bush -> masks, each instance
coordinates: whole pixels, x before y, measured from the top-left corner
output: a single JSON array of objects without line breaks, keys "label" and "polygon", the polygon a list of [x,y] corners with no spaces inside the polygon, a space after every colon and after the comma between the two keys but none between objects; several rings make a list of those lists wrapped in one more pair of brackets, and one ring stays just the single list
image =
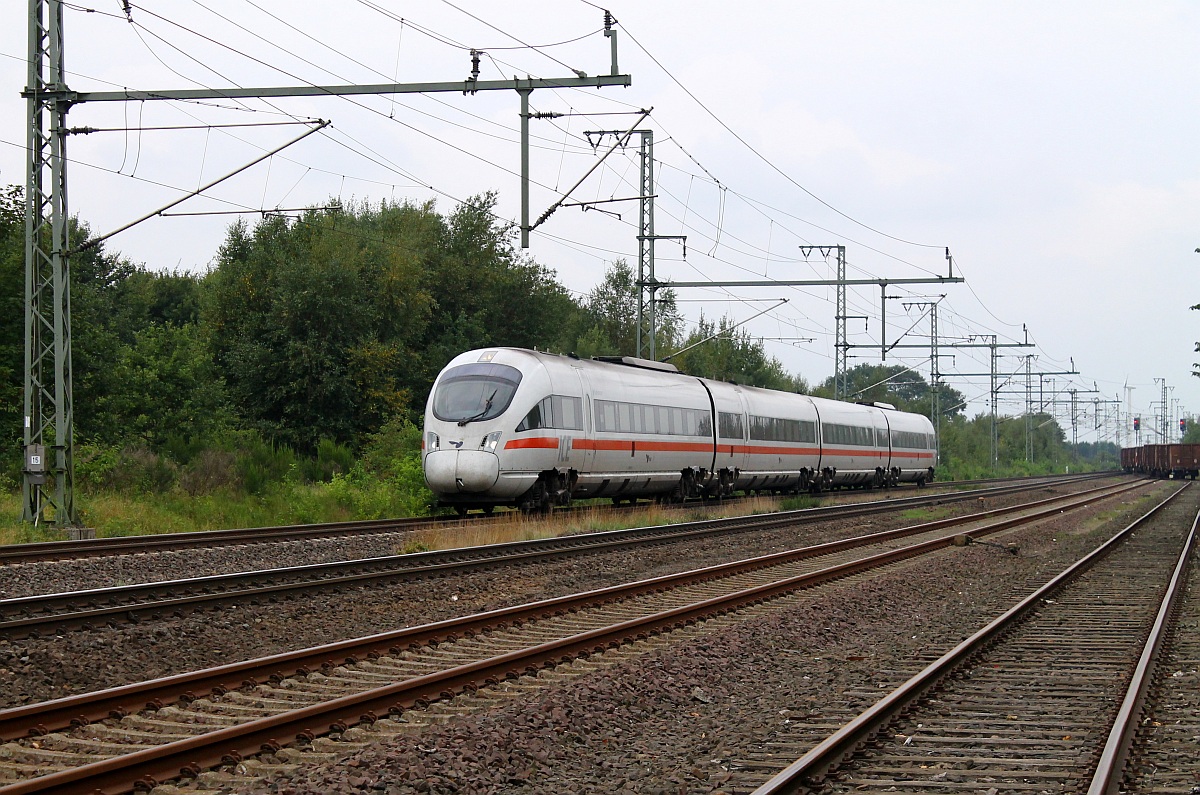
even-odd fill
[{"label": "bush", "polygon": [[275,445],[256,435],[244,435],[237,451],[237,469],[242,485],[249,494],[262,495],[270,485],[283,482],[296,467],[296,456],[290,448]]},{"label": "bush", "polygon": [[405,418],[394,418],[383,425],[378,433],[369,436],[362,453],[362,464],[366,471],[381,477],[392,477],[407,473],[409,466],[405,462],[410,462],[415,457],[419,469],[422,438],[422,430],[416,425]]},{"label": "bush", "polygon": [[179,468],[172,460],[144,447],[128,447],[120,450],[82,445],[76,448],[75,469],[76,487],[89,487],[95,490],[159,494],[169,491],[176,483]]},{"label": "bush", "polygon": [[352,468],[355,457],[350,448],[326,438],[321,440],[318,445],[316,459],[304,459],[300,467],[301,474],[307,482],[330,482],[335,475],[348,473]]},{"label": "bush", "polygon": [[0,465],[0,492],[9,492],[21,488],[23,473],[23,456],[5,456],[3,461]]},{"label": "bush", "polygon": [[214,449],[206,449],[198,453],[179,473],[179,486],[192,497],[211,494],[217,491],[234,487],[238,484],[237,465],[237,458],[232,452]]}]

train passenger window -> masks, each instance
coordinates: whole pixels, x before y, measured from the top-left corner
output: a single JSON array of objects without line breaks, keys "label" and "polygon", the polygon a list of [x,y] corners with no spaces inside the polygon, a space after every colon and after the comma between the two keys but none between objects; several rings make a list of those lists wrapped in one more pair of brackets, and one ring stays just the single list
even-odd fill
[{"label": "train passenger window", "polygon": [[670,422],[669,417],[669,410],[667,407],[657,406],[654,409],[655,414],[654,433],[663,434],[669,433]]},{"label": "train passenger window", "polygon": [[640,433],[652,433],[652,422],[647,419],[648,414],[652,421],[653,413],[653,408],[643,405],[637,404],[633,406],[633,412],[635,420],[635,424],[634,431]]},{"label": "train passenger window", "polygon": [[596,407],[597,430],[608,432],[616,432],[620,429],[617,424],[617,404],[612,401],[596,400]]},{"label": "train passenger window", "polygon": [[[708,411],[614,401],[595,400],[596,431],[612,433],[668,434],[712,437],[712,420]],[[564,396],[563,400],[578,400]]]},{"label": "train passenger window", "polygon": [[859,446],[875,446],[875,438],[874,429],[869,427],[853,426],[831,423],[822,423],[822,429],[823,439],[826,444],[833,444]]},{"label": "train passenger window", "polygon": [[920,433],[905,431],[892,431],[892,438],[893,444],[897,447],[913,449],[933,449],[934,445],[933,435],[924,433]]},{"label": "train passenger window", "polygon": [[632,432],[631,406],[629,403],[617,403],[617,430],[624,432]]},{"label": "train passenger window", "polygon": [[545,398],[533,407],[517,427],[517,432],[545,428],[582,430],[582,401],[578,397],[552,395]]},{"label": "train passenger window", "polygon": [[751,440],[768,441],[782,441],[800,443],[816,443],[816,426],[814,422],[791,419],[756,416],[752,415],[750,419],[749,436]]},{"label": "train passenger window", "polygon": [[736,439],[740,440],[744,438],[742,415],[739,413],[727,412],[720,412],[718,418],[718,427],[720,437],[730,439]]},{"label": "train passenger window", "polygon": [[549,401],[548,397],[534,406],[522,420],[515,430],[519,432],[546,427],[543,423],[542,410],[543,405]]},{"label": "train passenger window", "polygon": [[564,429],[583,430],[583,422],[582,401],[579,397],[565,396],[553,396],[555,409],[556,427]]}]

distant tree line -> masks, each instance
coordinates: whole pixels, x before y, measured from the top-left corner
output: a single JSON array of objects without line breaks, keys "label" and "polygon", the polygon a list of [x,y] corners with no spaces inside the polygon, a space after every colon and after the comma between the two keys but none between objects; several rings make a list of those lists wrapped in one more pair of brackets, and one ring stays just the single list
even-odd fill
[{"label": "distant tree line", "polygon": [[[548,269],[516,248],[513,224],[496,219],[494,193],[474,197],[444,214],[431,203],[332,203],[292,218],[280,216],[232,224],[208,272],[172,274],[141,266],[98,246],[71,257],[72,325],[76,440],[102,458],[102,451],[144,449],[183,468],[207,450],[252,442],[332,462],[360,453],[383,434],[419,424],[432,379],[451,357],[468,349],[491,346],[517,346],[588,355],[635,354],[638,293],[635,271],[624,260],[609,264],[600,285],[576,300]],[[832,381],[813,387],[766,353],[762,342],[735,328],[730,318],[704,319],[688,334],[670,291],[658,295],[658,349],[687,373],[778,389],[830,395]],[[0,427],[8,486],[19,482],[23,359],[24,209],[21,188],[9,187],[0,196]],[[932,403],[928,384],[918,373],[865,364],[849,373],[855,399],[892,401],[902,408],[928,413]],[[962,411],[962,394],[943,388],[943,454],[976,462],[980,450]],[[1067,458],[1057,424],[1041,425],[1040,456]],[[72,219],[72,240],[88,237],[86,223]],[[1018,447],[1007,442],[1010,461],[1024,456],[1024,439]]]}]

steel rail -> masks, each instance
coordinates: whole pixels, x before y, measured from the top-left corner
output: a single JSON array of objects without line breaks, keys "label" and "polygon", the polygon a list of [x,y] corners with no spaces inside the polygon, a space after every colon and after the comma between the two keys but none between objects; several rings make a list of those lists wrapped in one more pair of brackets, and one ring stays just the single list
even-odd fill
[{"label": "steel rail", "polygon": [[[75,628],[86,629],[106,623],[125,622],[189,609],[282,596],[298,591],[353,585],[386,578],[421,579],[437,575],[456,574],[503,564],[529,563],[566,554],[595,553],[637,544],[658,544],[723,533],[775,527],[832,518],[844,518],[896,510],[913,504],[910,500],[948,501],[931,497],[842,506],[606,532],[439,551],[236,573],[0,600],[0,637],[29,637]],[[1075,498],[1077,493],[1026,504],[1030,506]],[[1102,486],[1081,492],[1086,496],[1112,487]],[[981,518],[999,513],[985,512],[972,515]],[[974,491],[955,499],[973,499]],[[1134,481],[1129,490],[1149,481]],[[1016,507],[997,511],[1010,512],[1027,508]],[[962,523],[963,517],[946,521]]]},{"label": "steel rail", "polygon": [[1193,524],[1168,585],[1159,610],[1099,760],[1096,771],[1087,791],[1088,795],[1116,795],[1121,789],[1125,766],[1141,720],[1147,695],[1154,680],[1158,661],[1174,622],[1173,618],[1184,594],[1192,557],[1197,541],[1197,529],[1200,519],[1199,513]]},{"label": "steel rail", "polygon": [[[945,548],[955,544],[953,533],[936,538],[674,608],[378,688],[234,726],[0,788],[0,795],[40,792],[126,792],[136,779],[151,785],[161,778],[198,773],[201,768],[266,749],[279,750],[279,738],[309,740],[326,729],[343,732],[348,725],[473,690],[483,685],[610,648],[802,589]],[[778,554],[488,613],[319,648],[319,656],[328,659],[333,649],[363,654],[384,646],[392,653],[410,643],[467,634],[548,614],[559,614],[685,583],[712,579],[718,570],[763,568],[765,558],[780,559]],[[90,700],[89,709],[104,716],[125,714],[130,695],[139,706],[166,685],[177,693],[190,674],[6,711],[0,717],[11,728],[17,718],[27,721],[48,716],[47,708],[59,711],[61,720]],[[985,535],[1089,505],[1103,497],[1096,495],[1075,502],[1000,521],[972,532]],[[198,677],[220,671],[227,681],[253,671],[263,676],[287,656],[294,665],[296,654],[279,656],[197,673]],[[92,720],[82,714],[76,721],[84,724]]]},{"label": "steel rail", "polygon": [[997,618],[946,653],[755,790],[752,795],[778,795],[807,792],[821,786],[826,774],[887,726],[907,707],[914,703],[939,682],[975,656],[1023,618],[1043,600],[1069,583],[1104,557],[1137,529],[1179,496],[1190,484],[1185,484],[1153,508],[1090,553],[1073,564]]},{"label": "steel rail", "polygon": [[[352,521],[344,522],[187,532],[24,543],[0,545],[0,565],[61,560],[74,557],[88,557],[242,544],[268,543],[291,540],[411,531],[429,526],[461,526],[462,518],[445,516]],[[1049,483],[1068,483],[1080,480],[1113,476],[1121,473],[1105,472],[1079,475],[1026,478],[1001,478],[972,481],[944,481],[935,485],[959,488],[995,483],[1020,482],[1032,487]],[[472,516],[468,521],[488,521],[484,516]],[[682,507],[690,507],[692,503],[685,503]]]},{"label": "steel rail", "polygon": [[[38,733],[102,719],[112,713],[125,714],[149,704],[168,704],[182,696],[195,699],[198,693],[226,691],[264,678],[281,677],[312,669],[337,665],[349,659],[446,640],[452,636],[468,636],[500,621],[525,621],[684,582],[718,578],[925,532],[979,521],[995,516],[1024,511],[1062,502],[1065,498],[1050,499],[836,541],[585,592],[434,623],[213,668],[0,711],[0,739],[12,739],[29,734],[31,729]],[[1108,495],[1094,489],[1068,506],[1060,505],[1016,521],[1031,521],[1130,491],[1135,485],[1109,489]],[[973,534],[980,535],[1011,526],[1011,521]]]}]

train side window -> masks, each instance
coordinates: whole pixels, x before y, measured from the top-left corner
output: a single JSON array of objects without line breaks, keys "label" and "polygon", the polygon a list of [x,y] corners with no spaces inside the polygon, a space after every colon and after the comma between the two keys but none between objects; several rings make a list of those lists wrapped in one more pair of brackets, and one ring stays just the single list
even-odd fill
[{"label": "train side window", "polygon": [[582,402],[580,398],[569,396],[553,396],[554,412],[557,423],[555,427],[574,430],[583,430],[582,415]]},{"label": "train side window", "polygon": [[723,438],[740,440],[744,438],[743,431],[742,415],[738,413],[728,412],[720,412],[718,416],[718,421],[719,435]]},{"label": "train side window", "polygon": [[595,400],[595,414],[597,427],[597,431],[604,432],[615,432],[617,429],[616,418],[616,405],[613,401],[601,400]]},{"label": "train side window", "polygon": [[617,404],[617,430],[626,432],[627,435],[629,431],[634,430],[634,421],[631,416],[632,412],[629,404]]},{"label": "train side window", "polygon": [[[550,401],[549,396],[533,406],[515,430],[519,432],[531,430],[547,427],[548,423],[543,423],[543,406],[547,408]],[[548,420],[549,416],[544,419]]]}]

